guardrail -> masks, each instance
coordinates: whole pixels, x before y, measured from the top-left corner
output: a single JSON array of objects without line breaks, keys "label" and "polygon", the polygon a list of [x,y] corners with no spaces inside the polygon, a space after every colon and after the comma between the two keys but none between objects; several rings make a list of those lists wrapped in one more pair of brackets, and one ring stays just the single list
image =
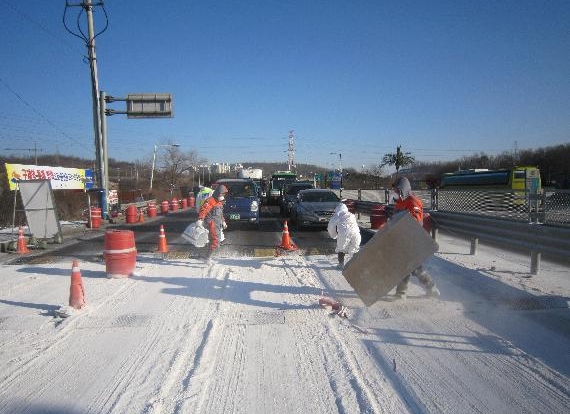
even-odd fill
[{"label": "guardrail", "polygon": [[431,235],[437,240],[437,231],[441,229],[453,233],[459,233],[471,238],[471,254],[476,254],[477,247],[479,238],[507,246],[519,248],[530,251],[531,257],[530,269],[532,274],[538,274],[540,269],[541,254],[549,255],[567,261],[570,256],[570,229],[547,226],[535,223],[526,223],[459,213],[450,213],[438,211],[430,211],[433,226]]},{"label": "guardrail", "polygon": [[[430,219],[432,223],[432,237],[437,240],[438,230],[459,234],[471,240],[471,254],[476,255],[479,239],[485,240],[509,247],[522,249],[530,252],[530,272],[534,275],[539,274],[542,254],[566,261],[570,260],[570,228],[550,226],[538,223],[533,223],[462,213],[427,210],[430,214]],[[370,214],[376,206],[383,204],[375,201],[350,200],[354,203],[357,214]],[[389,216],[394,205],[386,205],[386,209]]]},{"label": "guardrail", "polygon": [[120,204],[120,211],[123,212],[129,207],[127,206],[134,205],[137,209],[140,208],[147,207],[150,202],[152,202],[156,203],[156,199],[152,199],[154,200],[148,200],[136,202],[124,203]]}]

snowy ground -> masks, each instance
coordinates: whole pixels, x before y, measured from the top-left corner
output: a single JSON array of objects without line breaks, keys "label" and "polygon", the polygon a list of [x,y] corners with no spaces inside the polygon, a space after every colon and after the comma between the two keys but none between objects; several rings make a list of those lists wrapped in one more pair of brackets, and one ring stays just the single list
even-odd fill
[{"label": "snowy ground", "polygon": [[[104,262],[80,262],[88,306],[65,320],[53,316],[55,310],[68,303],[71,267],[70,261],[28,265],[0,265],[0,413],[12,413],[358,413],[567,413],[570,406],[570,268],[543,261],[540,276],[529,275],[529,257],[480,245],[478,256],[469,256],[469,242],[439,234],[440,251],[425,264],[443,293],[439,299],[428,299],[414,280],[407,301],[394,301],[390,296],[366,309],[336,267],[336,256],[285,256],[255,259],[240,257],[216,258],[210,263],[193,259],[164,259],[151,255],[138,255],[136,276],[126,279],[106,279]],[[318,306],[321,295],[336,298],[349,308],[347,320]]]}]

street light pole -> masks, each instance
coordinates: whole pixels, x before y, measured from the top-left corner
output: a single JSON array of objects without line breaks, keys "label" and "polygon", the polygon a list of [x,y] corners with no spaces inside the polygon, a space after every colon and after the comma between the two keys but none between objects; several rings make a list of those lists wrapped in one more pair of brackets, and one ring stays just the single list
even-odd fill
[{"label": "street light pole", "polygon": [[152,164],[151,169],[151,174],[150,181],[149,192],[152,191],[153,186],[153,182],[155,166],[157,149],[160,147],[178,147],[181,145],[179,144],[169,144],[161,145],[155,144],[154,147]]},{"label": "street light pole", "polygon": [[338,153],[331,152],[330,155],[338,155],[339,157],[339,163],[340,181],[340,188],[339,193],[340,197],[342,197],[343,181],[343,174],[342,159],[342,155],[340,152]]}]

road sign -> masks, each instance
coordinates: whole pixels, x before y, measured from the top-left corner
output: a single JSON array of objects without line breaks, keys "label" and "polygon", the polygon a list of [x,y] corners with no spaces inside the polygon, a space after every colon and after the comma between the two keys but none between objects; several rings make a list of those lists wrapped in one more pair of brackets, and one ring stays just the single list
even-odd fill
[{"label": "road sign", "polygon": [[172,94],[164,93],[146,93],[144,94],[131,94],[127,95],[126,104],[127,102],[127,118],[156,118],[173,117]]}]

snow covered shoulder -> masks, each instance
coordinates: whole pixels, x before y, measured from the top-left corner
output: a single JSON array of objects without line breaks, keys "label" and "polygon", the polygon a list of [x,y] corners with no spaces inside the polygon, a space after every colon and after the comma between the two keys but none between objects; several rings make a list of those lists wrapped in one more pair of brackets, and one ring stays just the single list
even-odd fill
[{"label": "snow covered shoulder", "polygon": [[192,259],[166,260],[150,255],[139,255],[134,277],[107,280],[102,262],[78,262],[85,293],[85,306],[62,319],[55,311],[68,304],[72,261],[25,265],[2,265],[0,281],[0,413],[459,413],[566,413],[570,404],[570,360],[569,267],[543,262],[540,276],[529,276],[528,257],[481,246],[477,256],[470,256],[468,242],[441,235],[439,252],[423,265],[438,281],[441,298],[426,298],[420,285],[412,280],[405,302],[390,295],[366,308],[337,269],[337,255],[301,256],[296,253],[274,258],[223,257],[208,262]]}]

